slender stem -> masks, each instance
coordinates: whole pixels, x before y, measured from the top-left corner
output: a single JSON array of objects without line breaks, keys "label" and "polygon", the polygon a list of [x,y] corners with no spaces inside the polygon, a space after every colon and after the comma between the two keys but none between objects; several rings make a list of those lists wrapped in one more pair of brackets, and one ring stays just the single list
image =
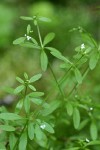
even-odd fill
[{"label": "slender stem", "polygon": [[43,47],[42,38],[41,37],[40,30],[38,25],[37,23],[37,28],[39,39],[41,47],[42,49]]},{"label": "slender stem", "polygon": [[51,71],[56,83],[61,94],[64,99],[64,93],[63,93],[59,84],[54,73],[52,68],[49,62],[49,66]]}]

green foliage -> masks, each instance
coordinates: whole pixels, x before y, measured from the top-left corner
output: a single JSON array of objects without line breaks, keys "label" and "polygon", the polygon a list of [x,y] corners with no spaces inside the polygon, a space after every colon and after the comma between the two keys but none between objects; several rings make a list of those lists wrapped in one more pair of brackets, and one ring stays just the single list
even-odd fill
[{"label": "green foliage", "polygon": [[[0,107],[0,130],[3,136],[0,136],[1,145],[4,149],[19,150],[34,149],[65,150],[90,150],[92,146],[100,145],[100,138],[98,137],[99,127],[98,121],[100,118],[99,113],[100,108],[99,104],[91,99],[92,95],[90,96],[84,94],[82,90],[84,83],[84,81],[89,71],[93,70],[96,66],[99,60],[99,56],[100,50],[98,45],[91,35],[82,28],[81,27],[75,28],[71,31],[77,31],[80,33],[84,43],[75,48],[76,53],[73,57],[73,59],[69,59],[65,56],[57,49],[52,47],[46,46],[48,44],[54,39],[55,35],[54,33],[50,33],[45,36],[43,41],[42,35],[41,37],[39,22],[42,21],[46,22],[50,22],[51,19],[40,16],[27,17],[23,16],[20,18],[26,21],[32,21],[37,30],[39,42],[34,38],[36,37],[31,37],[30,34],[32,27],[28,24],[26,32],[25,37],[21,37],[15,40],[13,44],[28,48],[32,48],[33,50],[38,49],[40,53],[40,63],[41,71],[45,72],[49,70],[51,73],[54,79],[53,85],[46,96],[45,92],[37,91],[37,89],[34,82],[37,82],[44,77],[41,73],[36,74],[31,77],[26,73],[24,73],[23,78],[17,77],[15,79],[19,82],[19,86],[14,89],[8,89],[7,91],[19,97],[13,112],[9,112],[5,107]],[[51,55],[57,59],[61,63],[59,67],[63,73],[58,80],[56,76],[52,66],[49,59],[48,55]],[[81,93],[80,95],[79,90]],[[88,128],[85,130],[83,129]],[[46,86],[49,87],[49,85]]]}]

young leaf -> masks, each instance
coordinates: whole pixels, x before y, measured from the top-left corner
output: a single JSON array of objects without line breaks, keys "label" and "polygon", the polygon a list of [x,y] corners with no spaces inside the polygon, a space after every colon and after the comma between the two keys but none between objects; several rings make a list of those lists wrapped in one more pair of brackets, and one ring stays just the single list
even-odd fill
[{"label": "young leaf", "polygon": [[68,101],[66,107],[68,115],[71,116],[73,113],[73,107],[71,103],[69,102]]},{"label": "young leaf", "polygon": [[7,125],[0,125],[0,130],[8,131],[12,132],[10,131],[15,131],[15,128],[13,126]]},{"label": "young leaf", "polygon": [[36,91],[36,88],[32,85],[28,85],[28,86],[31,90]]},{"label": "young leaf", "polygon": [[98,134],[97,127],[94,121],[93,121],[90,126],[90,134],[92,139],[95,140],[97,139]]},{"label": "young leaf", "polygon": [[38,98],[32,98],[31,100],[34,104],[39,105],[43,104],[42,103],[42,100]]},{"label": "young leaf", "polygon": [[7,120],[17,120],[22,119],[22,117],[14,113],[0,113],[0,119]]},{"label": "young leaf", "polygon": [[28,79],[28,75],[25,71],[24,76],[27,81]]},{"label": "young leaf", "polygon": [[31,141],[32,140],[34,139],[34,135],[35,131],[34,128],[33,123],[29,122],[28,127],[28,135]]},{"label": "young leaf", "polygon": [[77,82],[80,84],[82,83],[82,76],[80,71],[76,68],[75,67],[74,71]]},{"label": "young leaf", "polygon": [[15,94],[17,94],[21,92],[25,87],[24,85],[20,85],[22,86],[18,86],[14,91]]},{"label": "young leaf", "polygon": [[50,42],[54,39],[55,35],[54,33],[50,33],[46,35],[44,39],[43,44],[44,46]]},{"label": "young leaf", "polygon": [[39,20],[45,22],[51,22],[51,19],[45,17],[39,16]]},{"label": "young leaf", "polygon": [[31,82],[29,83],[32,83],[40,79],[42,75],[43,74],[36,74],[38,75],[33,75],[35,76],[31,77],[29,81]]},{"label": "young leaf", "polygon": [[43,51],[42,50],[40,58],[41,60],[41,67],[43,71],[46,71],[48,63],[48,58],[45,52]]},{"label": "young leaf", "polygon": [[75,107],[73,111],[73,121],[75,129],[79,129],[78,128],[80,124],[80,114],[79,110]]},{"label": "young leaf", "polygon": [[21,37],[13,41],[13,45],[14,43],[15,45],[23,43],[25,41],[26,37]]},{"label": "young leaf", "polygon": [[39,97],[44,95],[44,93],[42,92],[33,92],[28,95],[31,97]]},{"label": "young leaf", "polygon": [[54,133],[54,130],[51,125],[46,122],[44,122],[40,125],[42,126],[43,124],[45,126],[44,129],[45,130],[49,132],[50,133]]},{"label": "young leaf", "polygon": [[31,17],[21,16],[20,18],[24,20],[30,21],[28,20],[33,20],[33,18]]},{"label": "young leaf", "polygon": [[29,35],[31,28],[30,24],[28,24],[27,29],[27,34]]},{"label": "young leaf", "polygon": [[13,150],[14,146],[16,142],[16,139],[13,133],[10,133],[9,140],[10,150]]},{"label": "young leaf", "polygon": [[21,78],[17,77],[16,76],[16,80],[21,83],[23,84],[24,82]]},{"label": "young leaf", "polygon": [[89,66],[92,71],[96,66],[99,59],[99,53],[97,52],[94,53],[93,52],[90,58],[89,65]]},{"label": "young leaf", "polygon": [[30,109],[30,100],[27,95],[24,101],[24,106],[26,113],[29,113]]},{"label": "young leaf", "polygon": [[26,150],[27,142],[27,132],[23,132],[20,138],[19,143],[19,150]]}]

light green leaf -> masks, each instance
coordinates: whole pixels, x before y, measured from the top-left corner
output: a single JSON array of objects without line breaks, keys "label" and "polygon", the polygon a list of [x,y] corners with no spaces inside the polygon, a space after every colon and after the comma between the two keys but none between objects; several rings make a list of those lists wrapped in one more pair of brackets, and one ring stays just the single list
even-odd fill
[{"label": "light green leaf", "polygon": [[79,110],[75,107],[73,111],[73,122],[75,129],[79,129],[78,128],[80,124],[80,114]]},{"label": "light green leaf", "polygon": [[81,130],[88,124],[89,120],[90,119],[86,119],[82,121],[79,126],[78,130]]},{"label": "light green leaf", "polygon": [[32,85],[28,85],[28,86],[31,90],[36,91],[36,88]]},{"label": "light green leaf", "polygon": [[22,119],[22,117],[14,113],[0,113],[0,119],[7,120],[17,120]]},{"label": "light green leaf", "polygon": [[38,80],[42,77],[42,74],[36,74],[38,75],[33,75],[35,76],[31,77],[29,81],[31,82],[29,83],[32,83]]},{"label": "light green leaf", "polygon": [[27,132],[23,132],[20,138],[19,143],[19,150],[26,150],[27,142]]},{"label": "light green leaf", "polygon": [[28,79],[28,75],[25,71],[24,76],[27,81]]},{"label": "light green leaf", "polygon": [[93,121],[90,126],[90,134],[92,139],[95,140],[97,139],[98,134],[97,127],[94,121]]},{"label": "light green leaf", "polygon": [[22,86],[18,86],[14,91],[15,94],[17,94],[21,92],[25,87],[24,85],[20,85]]},{"label": "light green leaf", "polygon": [[30,42],[26,42],[21,44],[20,45],[20,46],[28,48],[39,49],[41,48],[37,45]]},{"label": "light green leaf", "polygon": [[80,71],[76,68],[75,67],[74,71],[77,82],[80,84],[82,83],[82,76]]},{"label": "light green leaf", "polygon": [[30,21],[28,20],[33,20],[33,18],[31,17],[21,16],[20,18],[24,20]]},{"label": "light green leaf", "polygon": [[15,128],[13,126],[7,125],[0,125],[0,130],[9,131],[15,131]]},{"label": "light green leaf", "polygon": [[54,33],[50,33],[46,35],[44,39],[43,44],[44,46],[50,42],[54,39],[55,35]]},{"label": "light green leaf", "polygon": [[32,139],[33,141],[34,137],[35,130],[33,124],[34,123],[29,122],[28,127],[28,135],[31,141]]},{"label": "light green leaf", "polygon": [[15,45],[23,43],[25,41],[26,37],[21,37],[13,41],[13,45],[14,43]]},{"label": "light green leaf", "polygon": [[37,123],[35,127],[35,132],[36,138],[37,140],[41,140],[43,136],[43,133],[41,129]]},{"label": "light green leaf", "polygon": [[31,28],[30,24],[28,24],[27,29],[27,34],[29,35]]},{"label": "light green leaf", "polygon": [[34,104],[39,105],[41,105],[43,101],[41,99],[37,98],[32,98],[31,100]]},{"label": "light green leaf", "polygon": [[9,140],[10,150],[13,150],[14,146],[16,143],[16,139],[13,133],[10,133]]},{"label": "light green leaf", "polygon": [[39,20],[45,22],[51,22],[51,19],[45,17],[39,16]]},{"label": "light green leaf", "polygon": [[42,126],[43,124],[45,126],[44,130],[48,131],[50,133],[54,133],[54,130],[51,125],[46,122],[44,122],[40,125]]},{"label": "light green leaf", "polygon": [[90,58],[89,65],[89,66],[92,71],[96,66],[99,59],[99,53],[98,52],[94,52],[94,54],[93,52]]},{"label": "light green leaf", "polygon": [[42,50],[40,58],[41,60],[41,67],[43,71],[46,71],[48,63],[48,58],[45,52]]},{"label": "light green leaf", "polygon": [[73,107],[71,103],[69,102],[68,101],[66,107],[68,115],[71,116],[73,113]]},{"label": "light green leaf", "polygon": [[21,109],[23,106],[23,99],[19,100],[19,101],[16,106],[15,108],[15,112],[18,113],[19,113]]},{"label": "light green leaf", "polygon": [[44,95],[44,93],[42,92],[33,92],[28,95],[31,97],[40,97]]},{"label": "light green leaf", "polygon": [[21,78],[17,77],[16,76],[16,80],[21,83],[23,84],[24,82]]},{"label": "light green leaf", "polygon": [[24,106],[26,113],[29,113],[30,109],[30,100],[27,95],[24,100]]},{"label": "light green leaf", "polygon": [[38,42],[35,40],[37,39],[31,38],[31,40],[34,44],[38,46]]},{"label": "light green leaf", "polygon": [[79,150],[81,148],[79,147],[75,147],[66,149],[64,150]]},{"label": "light green leaf", "polygon": [[49,107],[47,107],[41,111],[41,114],[44,116],[46,116],[50,114],[56,110],[60,105],[61,104],[60,101],[56,100],[52,102],[47,106]]},{"label": "light green leaf", "polygon": [[87,146],[96,145],[100,145],[100,140],[93,140],[95,141],[90,141],[90,142],[86,144],[86,148]]}]

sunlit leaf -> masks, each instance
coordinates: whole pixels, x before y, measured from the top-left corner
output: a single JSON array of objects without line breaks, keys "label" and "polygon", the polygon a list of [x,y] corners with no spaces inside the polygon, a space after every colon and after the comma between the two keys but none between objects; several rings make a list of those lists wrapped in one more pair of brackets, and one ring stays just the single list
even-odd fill
[{"label": "sunlit leaf", "polygon": [[15,45],[23,43],[25,41],[26,37],[21,37],[13,41],[13,45],[14,43]]},{"label": "sunlit leaf", "polygon": [[50,33],[46,35],[44,39],[43,44],[44,46],[50,42],[54,39],[55,35],[54,33]]},{"label": "sunlit leaf", "polygon": [[26,21],[30,20],[33,20],[33,18],[31,17],[21,16],[20,18],[24,20],[28,20]]},{"label": "sunlit leaf", "polygon": [[38,75],[33,75],[35,76],[31,77],[29,81],[31,82],[29,83],[32,83],[38,80],[42,77],[42,74],[36,74]]},{"label": "sunlit leaf", "polygon": [[46,71],[48,63],[48,58],[45,52],[43,51],[42,50],[40,58],[41,60],[41,67],[43,71]]},{"label": "sunlit leaf", "polygon": [[21,85],[17,87],[14,91],[15,94],[17,94],[21,92],[25,87],[24,85]]},{"label": "sunlit leaf", "polygon": [[13,126],[7,125],[0,125],[0,130],[9,131],[15,131],[15,128]]},{"label": "sunlit leaf", "polygon": [[33,124],[34,123],[29,122],[28,127],[28,135],[31,141],[32,139],[33,141],[34,137],[35,130]]},{"label": "sunlit leaf", "polygon": [[17,120],[22,119],[22,117],[14,113],[0,113],[0,119],[7,120]]}]

